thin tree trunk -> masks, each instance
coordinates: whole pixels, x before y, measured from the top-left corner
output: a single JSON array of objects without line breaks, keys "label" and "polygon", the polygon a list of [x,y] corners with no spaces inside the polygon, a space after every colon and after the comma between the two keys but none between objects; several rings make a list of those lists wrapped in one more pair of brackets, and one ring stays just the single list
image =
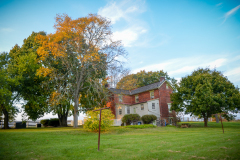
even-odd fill
[{"label": "thin tree trunk", "polygon": [[61,121],[62,117],[61,114],[58,113],[59,125],[62,126],[62,119]]},{"label": "thin tree trunk", "polygon": [[9,116],[7,111],[4,107],[3,111],[4,117],[4,129],[9,129],[10,128],[8,124],[9,120]]},{"label": "thin tree trunk", "polygon": [[206,116],[204,116],[204,127],[207,127],[208,119],[208,117]]}]

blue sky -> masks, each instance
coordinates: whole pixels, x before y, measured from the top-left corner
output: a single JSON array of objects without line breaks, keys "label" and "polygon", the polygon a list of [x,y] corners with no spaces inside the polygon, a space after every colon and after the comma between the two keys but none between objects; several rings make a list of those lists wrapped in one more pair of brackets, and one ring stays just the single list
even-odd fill
[{"label": "blue sky", "polygon": [[28,37],[33,32],[44,31],[48,33],[54,32],[53,26],[55,22],[55,15],[65,13],[74,18],[86,16],[90,13],[96,13],[108,18],[112,21],[112,29],[115,40],[122,40],[126,50],[128,51],[128,56],[126,66],[134,73],[144,69],[147,71],[155,71],[163,69],[171,77],[178,79],[187,75],[199,67],[206,67],[215,68],[223,73],[232,82],[240,87],[240,1],[236,0],[198,0],[122,0],[124,1],[92,0],[71,0],[67,1],[59,0],[53,0],[49,1],[45,0],[28,0],[15,1],[11,0],[0,0],[0,52],[6,51],[9,52],[12,47],[16,44],[22,45],[23,39]]}]

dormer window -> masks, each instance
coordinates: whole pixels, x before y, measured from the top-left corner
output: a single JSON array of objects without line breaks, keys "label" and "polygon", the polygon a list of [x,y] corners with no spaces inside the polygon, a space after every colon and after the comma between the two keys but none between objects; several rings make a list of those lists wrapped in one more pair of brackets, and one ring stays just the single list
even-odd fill
[{"label": "dormer window", "polygon": [[150,98],[153,99],[154,97],[154,91],[150,91]]},{"label": "dormer window", "polygon": [[135,102],[138,103],[139,102],[139,98],[138,95],[135,95]]},{"label": "dormer window", "polygon": [[118,95],[119,101],[120,102],[122,102],[122,95]]}]

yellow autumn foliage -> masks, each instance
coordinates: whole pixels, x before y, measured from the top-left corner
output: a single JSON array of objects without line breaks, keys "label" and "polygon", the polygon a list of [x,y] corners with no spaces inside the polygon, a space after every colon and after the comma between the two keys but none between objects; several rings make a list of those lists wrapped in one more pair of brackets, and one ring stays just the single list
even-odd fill
[{"label": "yellow autumn foliage", "polygon": [[45,77],[52,73],[53,70],[48,68],[42,67],[41,67],[37,70],[36,74],[37,76],[41,76]]},{"label": "yellow autumn foliage", "polygon": [[[84,121],[84,128],[94,132],[97,132],[99,129],[99,117],[100,111],[89,111],[85,114],[87,115],[87,119],[85,123]],[[101,131],[105,131],[109,130],[109,128],[113,125],[115,116],[112,113],[110,109],[106,109],[101,111]],[[100,108],[96,108],[94,109],[98,109]]]}]

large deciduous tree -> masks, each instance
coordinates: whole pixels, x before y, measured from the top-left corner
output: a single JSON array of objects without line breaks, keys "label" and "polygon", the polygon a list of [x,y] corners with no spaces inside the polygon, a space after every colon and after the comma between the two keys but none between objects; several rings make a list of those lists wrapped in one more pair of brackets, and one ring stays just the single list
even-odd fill
[{"label": "large deciduous tree", "polygon": [[36,71],[41,67],[41,63],[38,60],[37,49],[39,48],[40,44],[35,41],[35,37],[38,35],[46,36],[45,32],[33,32],[28,38],[24,39],[22,47],[15,45],[9,53],[11,58],[9,62],[8,68],[10,72],[8,73],[14,77],[18,80],[18,88],[17,92],[25,102],[25,103],[22,107],[29,117],[29,119],[35,120],[43,116],[46,111],[47,113],[48,109],[47,99],[50,93],[51,89],[43,86],[42,82],[49,80],[47,77],[40,77],[36,75]]},{"label": "large deciduous tree", "polygon": [[[74,127],[77,127],[78,119],[79,105],[84,98],[80,97],[80,95],[84,95],[87,91],[98,95],[103,89],[101,86],[101,80],[106,77],[107,71],[111,68],[122,65],[117,61],[117,57],[121,56],[125,56],[126,53],[120,41],[112,41],[112,35],[110,21],[98,15],[91,14],[86,17],[75,19],[70,18],[68,15],[57,15],[55,27],[56,31],[55,33],[44,36],[39,35],[37,38],[38,42],[42,45],[37,52],[43,65],[38,71],[39,75],[47,76],[51,77],[49,83],[55,84],[54,89],[56,94],[55,99],[60,102],[63,96],[70,95],[73,97],[74,107]],[[89,100],[95,97],[88,97]],[[57,67],[61,64],[61,68]]]},{"label": "large deciduous tree", "polygon": [[187,114],[192,114],[204,118],[204,126],[207,127],[208,118],[213,114],[231,111],[232,112],[236,112],[236,109],[240,109],[240,94],[238,90],[234,86],[221,72],[215,70],[211,70],[208,68],[204,69],[200,68],[200,69],[193,71],[191,75],[182,78],[179,84],[180,85],[176,87],[177,91],[171,94],[171,101],[173,101],[171,109],[177,111],[183,111]]},{"label": "large deciduous tree", "polygon": [[9,128],[8,123],[10,118],[11,120],[17,112],[18,111],[16,107],[13,104],[13,102],[17,99],[18,95],[16,92],[17,88],[17,84],[18,82],[15,78],[10,76],[8,72],[9,72],[8,67],[8,63],[10,59],[10,57],[8,53],[1,53],[0,56],[0,115],[4,114],[4,128],[7,129]]},{"label": "large deciduous tree", "polygon": [[117,87],[116,88],[120,89],[131,90],[135,88],[137,88],[148,85],[154,83],[159,82],[160,78],[161,77],[163,76],[173,84],[173,86],[175,85],[176,81],[174,78],[170,78],[167,73],[162,70],[153,72],[151,71],[147,72],[144,70],[141,71],[135,74],[130,74],[124,77],[117,83]]}]

